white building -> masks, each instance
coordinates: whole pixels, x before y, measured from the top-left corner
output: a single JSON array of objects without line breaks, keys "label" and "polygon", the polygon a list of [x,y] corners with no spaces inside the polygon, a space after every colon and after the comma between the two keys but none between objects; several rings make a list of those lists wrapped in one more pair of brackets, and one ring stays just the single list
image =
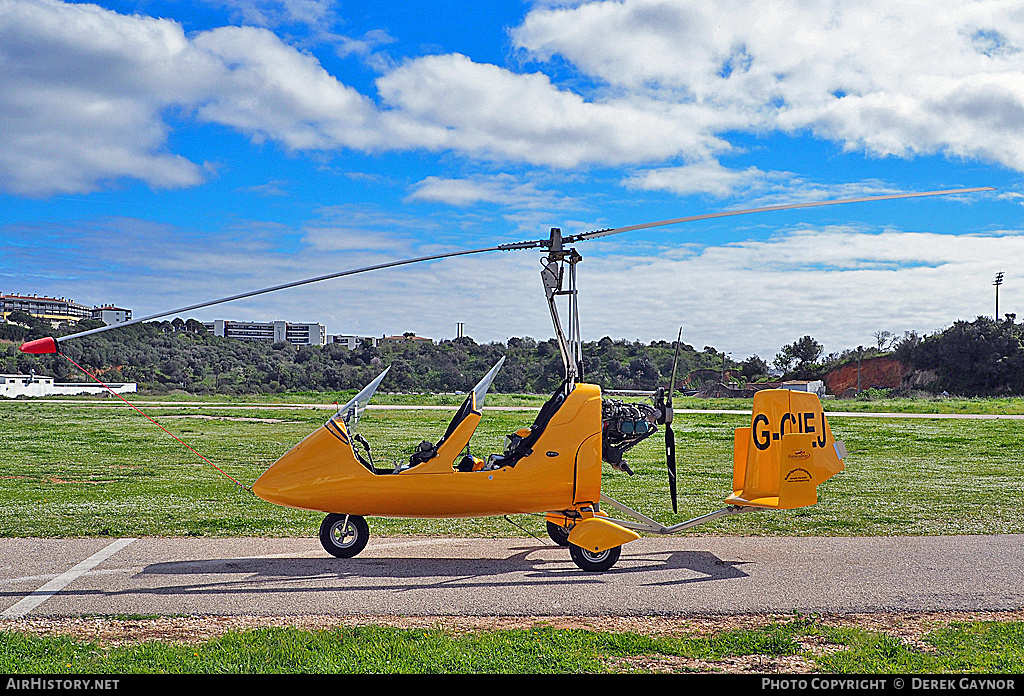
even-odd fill
[{"label": "white building", "polygon": [[327,343],[335,344],[339,344],[344,346],[351,350],[355,350],[364,342],[369,342],[375,348],[381,339],[377,337],[369,336],[345,335],[328,335]]},{"label": "white building", "polygon": [[[52,377],[32,375],[8,374],[0,374],[0,397],[15,398],[20,396],[33,397],[60,395],[103,394],[108,393],[106,388],[99,384],[82,382],[68,383],[55,383]],[[118,393],[132,393],[137,392],[137,383],[108,383],[109,388]]]},{"label": "white building", "polygon": [[823,381],[819,380],[812,381],[787,381],[782,383],[782,388],[799,391],[803,391],[813,393],[820,397],[826,396],[826,387]]},{"label": "white building", "polygon": [[95,307],[92,311],[92,319],[98,319],[109,325],[124,323],[131,320],[132,316],[132,310],[116,307],[112,305],[108,305],[103,307]]},{"label": "white building", "polygon": [[271,343],[288,342],[297,345],[325,345],[327,341],[326,327],[317,323],[291,323],[283,321],[263,322],[246,322],[223,320],[202,323],[213,335],[244,340],[262,341]]}]

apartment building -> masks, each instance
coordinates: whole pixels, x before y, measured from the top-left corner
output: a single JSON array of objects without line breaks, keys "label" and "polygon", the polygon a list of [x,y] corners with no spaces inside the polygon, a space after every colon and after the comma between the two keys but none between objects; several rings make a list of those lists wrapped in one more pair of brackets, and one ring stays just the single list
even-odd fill
[{"label": "apartment building", "polygon": [[261,341],[273,343],[286,342],[298,345],[325,345],[327,341],[326,326],[316,323],[292,323],[284,321],[262,322],[248,322],[225,320],[215,320],[211,322],[203,322],[204,327],[214,335],[241,340]]},{"label": "apartment building", "polygon": [[55,326],[62,323],[76,323],[83,319],[98,319],[109,325],[126,322],[132,319],[132,310],[108,305],[90,307],[63,297],[57,298],[33,295],[3,294],[0,298],[0,319],[6,322],[13,311],[21,311],[37,318],[48,320]]},{"label": "apartment building", "polygon": [[116,307],[111,304],[106,306],[93,308],[91,318],[100,320],[109,325],[124,323],[132,319],[132,310]]},{"label": "apartment building", "polygon": [[0,296],[0,316],[5,322],[13,311],[21,311],[38,318],[45,319],[56,325],[65,322],[76,323],[83,319],[92,318],[93,308],[62,297],[60,298],[32,295],[4,294]]},{"label": "apartment building", "polygon": [[334,344],[339,344],[351,350],[354,350],[359,347],[365,342],[369,342],[371,346],[376,347],[382,339],[377,337],[369,336],[347,335],[328,335],[327,343]]}]

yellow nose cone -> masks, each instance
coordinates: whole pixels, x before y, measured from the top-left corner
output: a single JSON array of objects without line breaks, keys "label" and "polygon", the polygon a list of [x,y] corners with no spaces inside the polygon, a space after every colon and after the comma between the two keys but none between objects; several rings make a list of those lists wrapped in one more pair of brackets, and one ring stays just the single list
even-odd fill
[{"label": "yellow nose cone", "polygon": [[364,473],[368,473],[354,458],[351,445],[343,426],[339,427],[332,421],[323,427],[319,428],[304,439],[269,467],[253,484],[252,490],[258,497],[273,504],[302,509],[329,511],[328,492],[354,473],[348,464],[353,464]]}]

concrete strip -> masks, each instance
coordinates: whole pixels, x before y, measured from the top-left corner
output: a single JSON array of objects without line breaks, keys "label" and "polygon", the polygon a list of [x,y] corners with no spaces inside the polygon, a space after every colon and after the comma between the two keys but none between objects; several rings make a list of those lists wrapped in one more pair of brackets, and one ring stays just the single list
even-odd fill
[{"label": "concrete strip", "polygon": [[[145,538],[109,560],[104,567],[121,573],[89,572],[30,615],[37,617],[142,615],[279,616],[303,615],[364,616],[677,616],[718,614],[1020,611],[1024,606],[1024,589],[1018,571],[1024,564],[1024,535],[917,537],[729,537],[703,536],[645,537],[625,545],[620,561],[606,573],[587,573],[574,566],[567,550],[542,539],[373,537],[364,552],[352,559],[333,559],[314,538]],[[35,568],[67,549],[95,548],[89,539],[0,539],[0,558],[24,557],[23,568]]]},{"label": "concrete strip", "polygon": [[78,578],[132,543],[135,539],[118,539],[64,573],[51,580],[38,589],[3,612],[0,617],[7,618],[18,618],[23,617]]},{"label": "concrete strip", "polygon": [[[335,404],[298,403],[294,404],[229,404],[218,402],[167,402],[133,401],[136,406],[144,406],[148,409],[189,409],[272,410],[335,410],[339,407]],[[850,417],[873,418],[920,419],[1024,420],[1024,414],[918,413],[888,412],[855,412],[825,410],[826,417]],[[109,401],[105,402],[48,399],[38,401],[8,400],[0,399],[0,406],[7,405],[43,404],[72,405],[114,408],[130,408],[122,402]],[[367,410],[431,410],[455,412],[459,406],[417,405],[395,405],[369,404]],[[752,411],[748,409],[694,409],[676,408],[675,413],[679,416],[690,414],[733,415],[751,415]],[[539,411],[540,406],[484,406],[484,411]]]}]

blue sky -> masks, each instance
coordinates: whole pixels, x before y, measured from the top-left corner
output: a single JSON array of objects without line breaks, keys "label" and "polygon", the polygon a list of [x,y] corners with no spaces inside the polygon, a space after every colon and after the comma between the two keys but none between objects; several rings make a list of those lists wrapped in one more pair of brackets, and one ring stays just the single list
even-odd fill
[{"label": "blue sky", "polygon": [[[140,316],[257,288],[394,259],[545,237],[550,226],[572,233],[736,208],[903,192],[993,185],[993,193],[849,205],[735,217],[630,233],[579,244],[583,339],[672,340],[678,330],[699,349],[710,344],[738,359],[756,353],[770,361],[780,347],[810,333],[832,351],[872,344],[875,331],[929,333],[994,310],[993,276],[1003,271],[1000,312],[1020,312],[1024,149],[1024,15],[1012,1],[930,3],[652,0],[605,2],[344,2],[340,0],[203,0],[79,3],[44,0],[0,1],[0,292],[65,296],[86,304],[116,303]],[[318,321],[332,333],[374,335],[413,331],[436,339],[454,337],[458,321],[479,342],[552,335],[539,277],[538,251],[465,257],[331,281],[194,312],[201,319]]]}]

